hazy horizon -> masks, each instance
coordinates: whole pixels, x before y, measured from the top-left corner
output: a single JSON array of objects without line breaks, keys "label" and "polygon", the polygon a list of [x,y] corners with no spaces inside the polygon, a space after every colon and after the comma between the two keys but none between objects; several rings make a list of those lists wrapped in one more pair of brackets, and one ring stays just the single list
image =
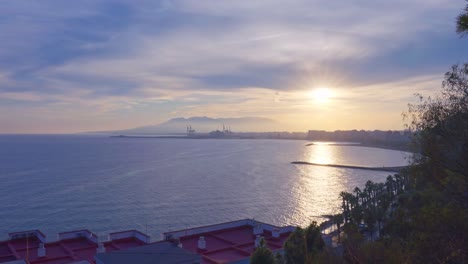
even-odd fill
[{"label": "hazy horizon", "polygon": [[[189,126],[195,129],[196,133],[208,133],[217,130],[222,130],[224,125],[235,133],[282,133],[286,132],[291,133],[302,133],[306,134],[310,131],[324,131],[328,132],[345,131],[359,131],[363,130],[368,131],[403,131],[407,129],[363,129],[358,127],[347,129],[333,129],[329,130],[318,128],[309,129],[301,131],[289,130],[280,123],[272,119],[267,119],[270,121],[275,122],[275,128],[271,129],[266,128],[262,129],[262,124],[252,129],[246,128],[246,125],[241,125],[240,129],[234,125],[234,127],[229,123],[223,123],[221,120],[231,119],[232,118],[214,118],[205,116],[201,117],[176,117],[157,124],[151,124],[144,126],[134,127],[112,130],[87,131],[67,132],[49,132],[27,133],[29,132],[4,133],[0,132],[0,135],[63,135],[86,134],[113,134],[118,133],[123,135],[142,134],[140,135],[151,134],[186,134],[185,128]],[[176,129],[163,132],[145,132],[137,133],[138,129],[152,128],[156,128],[177,119],[184,119],[187,121],[194,118],[205,118],[214,119],[213,123],[199,127],[197,122],[186,122],[180,123],[180,126],[169,126],[169,129],[176,127]],[[237,117],[232,119],[237,119],[250,118],[257,119],[258,117]]]},{"label": "hazy horizon", "polygon": [[185,0],[161,1],[115,1],[105,0],[66,2],[48,0],[37,2],[31,1],[5,0],[0,7],[1,21],[0,28],[0,134],[70,133],[118,130],[157,124],[176,117],[207,116],[215,118],[226,118],[250,116],[269,118],[281,123],[285,131],[328,130],[402,130],[404,124],[401,115],[409,103],[418,99],[413,94],[434,95],[439,90],[444,74],[452,64],[468,59],[467,40],[459,38],[454,31],[456,17],[465,1],[434,0],[392,1],[353,1],[297,0],[285,2],[274,0],[221,2],[212,0],[201,1]]}]

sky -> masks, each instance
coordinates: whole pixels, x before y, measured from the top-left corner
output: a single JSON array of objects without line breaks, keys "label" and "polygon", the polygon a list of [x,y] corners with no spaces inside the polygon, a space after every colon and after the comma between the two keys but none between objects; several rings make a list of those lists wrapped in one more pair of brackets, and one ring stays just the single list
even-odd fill
[{"label": "sky", "polygon": [[72,1],[54,0],[0,0],[0,133],[70,133],[86,131],[116,130],[156,124],[171,118],[198,116],[221,117],[264,117],[274,119],[281,125],[277,130],[302,131],[313,129],[333,130],[342,129],[401,129],[405,126],[401,114],[416,98],[413,94],[434,95],[439,91],[444,74],[454,64],[468,61],[468,38],[461,38],[455,34],[455,19],[465,5],[465,0],[268,0],[231,1],[213,0],[88,0]]}]

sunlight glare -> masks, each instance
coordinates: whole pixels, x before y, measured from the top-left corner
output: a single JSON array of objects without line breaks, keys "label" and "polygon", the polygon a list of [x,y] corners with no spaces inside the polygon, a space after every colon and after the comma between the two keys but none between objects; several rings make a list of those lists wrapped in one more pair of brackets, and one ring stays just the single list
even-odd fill
[{"label": "sunlight glare", "polygon": [[310,95],[312,98],[313,99],[318,102],[325,102],[329,100],[332,96],[332,91],[328,88],[318,88],[314,90],[312,90]]}]

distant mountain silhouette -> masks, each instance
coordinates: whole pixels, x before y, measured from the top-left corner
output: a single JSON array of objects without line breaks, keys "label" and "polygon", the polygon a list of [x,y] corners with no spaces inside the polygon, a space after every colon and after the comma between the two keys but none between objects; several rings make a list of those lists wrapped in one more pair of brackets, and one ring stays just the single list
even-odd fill
[{"label": "distant mountain silhouette", "polygon": [[195,117],[188,118],[174,118],[160,124],[141,127],[125,130],[111,132],[115,134],[156,134],[179,133],[185,133],[187,126],[191,126],[198,133],[206,133],[217,130],[223,130],[223,124],[226,129],[230,129],[234,132],[257,132],[276,131],[281,128],[277,122],[271,119],[258,117],[225,118]]}]

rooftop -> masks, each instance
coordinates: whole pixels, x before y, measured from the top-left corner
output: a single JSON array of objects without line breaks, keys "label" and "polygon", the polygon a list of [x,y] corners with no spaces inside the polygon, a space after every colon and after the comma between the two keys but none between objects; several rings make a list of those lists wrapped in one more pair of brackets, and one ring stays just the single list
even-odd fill
[{"label": "rooftop", "polygon": [[[88,230],[79,230],[70,232],[60,233],[58,241],[50,242],[45,242],[45,236],[38,230],[19,232],[9,234],[10,240],[0,242],[0,263],[11,261],[26,260],[31,264],[56,264],[87,263],[94,263],[94,257],[97,252],[98,248],[97,236]],[[147,244],[149,241],[149,237],[135,230],[128,231],[110,234],[110,240],[102,244],[106,252],[111,252]],[[43,254],[39,257],[40,251],[40,247],[44,247]]]},{"label": "rooftop", "polygon": [[278,227],[250,219],[236,221],[163,233],[164,240],[150,243],[150,237],[138,231],[134,230],[112,233],[103,242],[99,242],[97,235],[88,230],[78,230],[69,232],[59,233],[57,241],[47,242],[44,234],[38,230],[9,233],[10,240],[0,241],[0,263],[59,264],[91,264],[95,263],[102,264],[137,263],[172,263],[168,260],[177,260],[177,263],[198,263],[209,264],[239,262],[248,259],[255,249],[256,244],[262,237],[265,241],[267,246],[274,251],[281,250],[284,243],[290,234],[296,228],[292,226]]},{"label": "rooftop", "polygon": [[[288,237],[296,228],[291,226],[282,227],[278,227],[248,219],[214,225],[164,233],[165,240],[179,240],[183,248],[190,251],[202,255],[202,263],[210,264],[235,262],[249,258],[255,249],[256,240],[262,238],[265,240],[267,247],[273,251],[277,251],[282,249],[284,243]],[[199,242],[200,239],[204,240],[204,249],[200,249]]]},{"label": "rooftop", "polygon": [[142,264],[163,263],[168,264],[172,263],[183,264],[192,264],[201,262],[201,257],[197,254],[190,252],[179,247],[175,244],[167,241],[162,241],[146,245],[108,253],[100,253],[96,255],[96,264],[120,264],[137,263]]}]

